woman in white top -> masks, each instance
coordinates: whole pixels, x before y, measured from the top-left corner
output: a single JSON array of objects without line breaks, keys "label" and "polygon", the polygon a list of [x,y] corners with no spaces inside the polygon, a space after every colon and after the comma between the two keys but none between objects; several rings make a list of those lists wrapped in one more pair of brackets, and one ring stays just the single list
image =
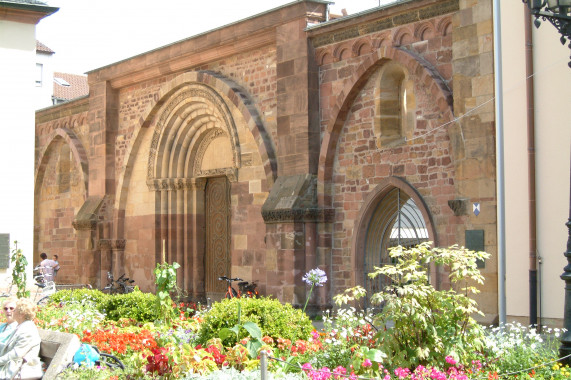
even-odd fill
[{"label": "woman in white top", "polygon": [[33,321],[37,308],[35,304],[29,299],[19,299],[16,303],[16,307],[14,311],[14,318],[18,324],[15,331],[6,344],[0,351],[0,379],[5,380],[11,379],[19,373],[19,379],[40,379],[43,374],[39,354],[41,340],[38,330]]}]

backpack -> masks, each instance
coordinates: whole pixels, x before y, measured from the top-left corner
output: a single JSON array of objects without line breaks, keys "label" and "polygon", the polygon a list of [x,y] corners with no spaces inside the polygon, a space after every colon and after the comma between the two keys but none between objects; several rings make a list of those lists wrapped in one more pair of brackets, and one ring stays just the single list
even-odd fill
[{"label": "backpack", "polygon": [[94,366],[95,362],[99,360],[100,358],[99,352],[92,346],[87,344],[81,344],[80,348],[76,352],[73,357],[73,362],[81,365],[85,365],[90,368]]}]

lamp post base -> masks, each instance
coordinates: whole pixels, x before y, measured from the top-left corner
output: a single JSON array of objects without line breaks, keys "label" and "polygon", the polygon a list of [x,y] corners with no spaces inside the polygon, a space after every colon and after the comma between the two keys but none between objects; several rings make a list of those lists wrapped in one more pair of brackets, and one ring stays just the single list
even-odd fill
[{"label": "lamp post base", "polygon": [[565,358],[562,363],[571,365],[571,204],[570,206],[570,216],[566,224],[569,232],[569,235],[567,243],[567,249],[564,254],[567,259],[568,264],[564,267],[564,272],[561,276],[561,279],[565,281],[565,287],[564,326],[565,331],[560,340],[561,344],[559,351],[560,357]]}]

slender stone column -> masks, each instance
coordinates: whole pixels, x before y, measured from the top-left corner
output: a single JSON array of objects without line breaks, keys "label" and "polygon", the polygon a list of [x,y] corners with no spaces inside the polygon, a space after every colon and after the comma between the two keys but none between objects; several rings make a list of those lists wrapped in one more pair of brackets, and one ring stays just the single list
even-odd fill
[{"label": "slender stone column", "polygon": [[160,243],[159,245],[160,249],[158,257],[160,263],[163,259],[163,246],[166,251],[165,254],[165,259],[168,260],[168,237],[169,239],[168,232],[169,225],[168,214],[168,190],[165,188],[160,191]]},{"label": "slender stone column", "polygon": [[112,251],[112,261],[111,265],[114,276],[118,277],[125,273],[125,252],[126,240],[122,239],[117,239],[112,241],[111,247]]},{"label": "slender stone column", "polygon": [[107,285],[107,273],[109,272],[113,273],[112,262],[112,244],[111,240],[107,239],[100,239],[98,243],[98,247],[100,251],[100,272],[97,281],[99,282],[94,285],[98,288],[101,289]]},{"label": "slender stone column", "polygon": [[204,263],[205,255],[205,193],[206,179],[202,178],[192,180],[190,189],[192,202],[191,207],[189,210],[191,227],[190,244],[191,249],[187,255],[191,255],[192,269],[191,268],[192,278],[192,293],[194,298],[205,301],[205,267]]},{"label": "slender stone column", "polygon": [[[176,188],[176,242],[175,249],[176,255],[173,259],[182,266],[184,258],[185,252],[184,242],[187,238],[184,234],[184,194],[185,190],[184,190],[182,181],[178,181]],[[180,288],[184,288],[184,276],[182,268],[178,270],[177,277],[177,284]]]}]

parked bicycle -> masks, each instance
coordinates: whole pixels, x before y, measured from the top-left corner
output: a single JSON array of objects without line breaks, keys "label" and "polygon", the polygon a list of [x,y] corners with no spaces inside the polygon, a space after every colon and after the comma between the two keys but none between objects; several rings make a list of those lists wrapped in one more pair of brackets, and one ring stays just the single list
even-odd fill
[{"label": "parked bicycle", "polygon": [[[257,286],[256,282],[250,282],[244,281],[240,278],[231,278],[224,276],[218,278],[219,281],[226,281],[228,285],[227,290],[225,294],[225,298],[229,299],[234,298],[239,298],[243,297],[250,298],[258,298],[259,294],[257,290]],[[238,282],[238,292],[232,286],[232,282]]]},{"label": "parked bicycle", "polygon": [[34,300],[38,305],[44,305],[48,303],[50,296],[56,292],[56,286],[55,282],[51,280],[47,280],[45,275],[41,266],[36,266],[34,269],[34,284],[37,288],[36,293]]},{"label": "parked bicycle", "polygon": [[134,280],[128,278],[123,274],[116,280],[111,272],[107,273],[108,284],[103,288],[103,292],[111,294],[124,294],[133,292],[135,287],[134,285]]}]

